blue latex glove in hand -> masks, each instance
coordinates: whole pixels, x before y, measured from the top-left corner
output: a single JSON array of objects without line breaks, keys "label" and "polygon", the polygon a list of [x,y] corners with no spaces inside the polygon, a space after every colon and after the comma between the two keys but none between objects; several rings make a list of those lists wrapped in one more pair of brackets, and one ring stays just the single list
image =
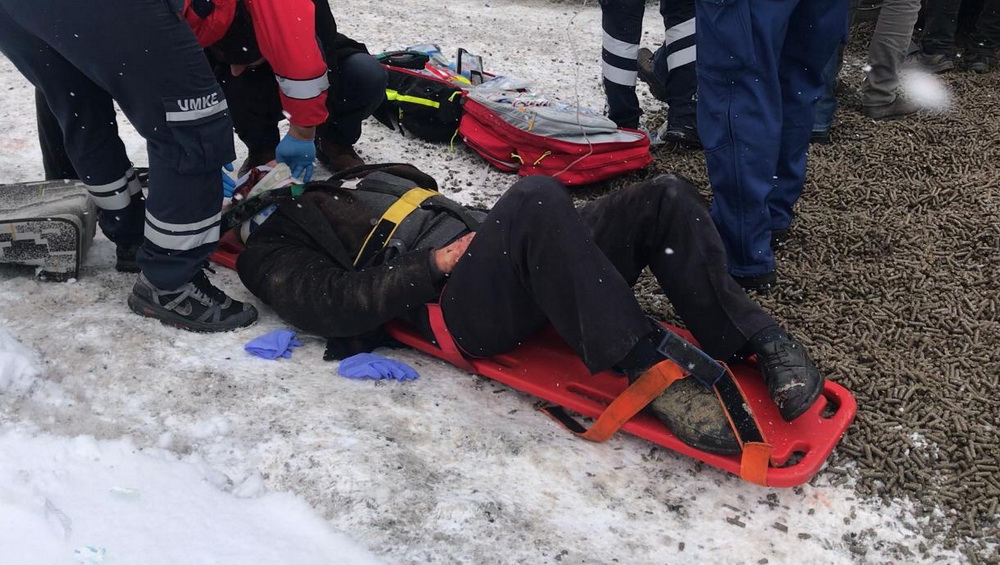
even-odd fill
[{"label": "blue latex glove in hand", "polygon": [[277,146],[275,152],[275,158],[278,163],[284,163],[290,168],[292,177],[297,178],[302,178],[303,182],[309,182],[314,169],[314,162],[317,155],[314,140],[300,140],[286,133]]},{"label": "blue latex glove in hand", "polygon": [[275,330],[252,340],[245,345],[245,350],[250,353],[259,357],[272,360],[279,357],[290,358],[292,353],[292,348],[303,345],[301,341],[295,338],[297,332],[289,330]]},{"label": "blue latex glove in hand", "polygon": [[226,173],[226,171],[232,172],[234,169],[231,163],[224,166],[221,172],[223,187],[223,193],[224,197],[232,197],[236,187],[236,180]]},{"label": "blue latex glove in hand", "polygon": [[403,381],[415,379],[419,376],[417,372],[407,364],[378,355],[369,353],[361,353],[343,359],[338,366],[338,373],[342,376],[350,378],[393,379]]}]

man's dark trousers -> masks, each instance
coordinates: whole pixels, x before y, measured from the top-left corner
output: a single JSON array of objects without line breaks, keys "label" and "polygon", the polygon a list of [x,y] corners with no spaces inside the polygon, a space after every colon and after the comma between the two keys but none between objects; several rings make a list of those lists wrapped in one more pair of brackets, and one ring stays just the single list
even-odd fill
[{"label": "man's dark trousers", "polygon": [[647,265],[661,285],[675,309],[708,354],[725,360],[740,350],[752,334],[776,322],[751,300],[726,272],[723,247],[702,199],[688,181],[672,175],[666,175],[629,187],[576,209],[564,186],[549,177],[529,177],[519,181],[505,193],[485,219],[464,256],[454,270],[440,300],[446,324],[461,347],[473,356],[488,356],[508,351],[525,341],[549,321],[594,373],[608,368],[622,360],[640,338],[652,330],[631,288]]},{"label": "man's dark trousers", "polygon": [[[235,158],[226,101],[190,28],[164,0],[105,0],[101,2],[81,2],[73,0],[0,0],[0,49],[39,91],[61,127],[67,154],[100,210],[99,222],[104,233],[118,244],[142,243],[137,260],[147,278],[158,288],[174,289],[191,280],[217,245],[221,207],[219,167]],[[135,174],[117,131],[114,100],[147,142],[150,168],[149,193],[145,203]]]}]

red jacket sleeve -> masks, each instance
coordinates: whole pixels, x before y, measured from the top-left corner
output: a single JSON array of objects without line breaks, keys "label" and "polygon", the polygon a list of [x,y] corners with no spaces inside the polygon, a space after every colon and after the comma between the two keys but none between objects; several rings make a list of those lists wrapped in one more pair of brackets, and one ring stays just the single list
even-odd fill
[{"label": "red jacket sleeve", "polygon": [[329,87],[327,66],[316,38],[314,3],[310,0],[246,0],[261,53],[271,66],[277,78],[282,105],[292,124],[304,127],[320,125],[328,119],[326,104],[327,91]]}]

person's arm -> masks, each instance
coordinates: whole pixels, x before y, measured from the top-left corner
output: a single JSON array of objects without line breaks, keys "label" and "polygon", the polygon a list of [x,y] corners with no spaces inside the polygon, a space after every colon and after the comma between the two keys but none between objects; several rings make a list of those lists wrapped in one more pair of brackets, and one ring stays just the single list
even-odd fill
[{"label": "person's arm", "polygon": [[300,139],[311,141],[314,127],[323,123],[329,118],[326,103],[327,91],[329,87],[327,66],[316,38],[315,19],[315,7],[311,0],[246,0],[246,6],[250,14],[261,53],[271,66],[277,78],[282,105],[294,127],[293,135]]}]

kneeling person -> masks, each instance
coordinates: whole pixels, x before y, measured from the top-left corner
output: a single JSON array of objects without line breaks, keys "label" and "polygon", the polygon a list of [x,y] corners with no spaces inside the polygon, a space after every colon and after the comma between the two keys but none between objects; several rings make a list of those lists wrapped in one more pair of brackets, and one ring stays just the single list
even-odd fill
[{"label": "kneeling person", "polygon": [[[647,266],[705,352],[716,359],[730,360],[756,354],[771,395],[786,421],[800,416],[819,397],[824,381],[802,346],[786,334],[728,275],[723,247],[703,201],[688,181],[671,174],[633,185],[576,209],[564,186],[549,177],[527,177],[511,187],[484,218],[437,194],[406,219],[383,247],[373,251],[365,244],[373,226],[396,198],[377,193],[379,186],[415,184],[377,172],[362,181],[372,190],[351,190],[313,182],[302,196],[282,202],[268,220],[252,234],[236,266],[244,284],[288,322],[304,330],[352,344],[352,353],[377,345],[378,330],[393,318],[405,321],[433,340],[424,303],[439,301],[447,327],[466,354],[485,357],[511,351],[550,322],[593,374],[612,367],[633,381],[665,358],[657,351],[661,329],[648,320],[630,289]],[[713,392],[689,377],[675,383],[648,406],[683,442],[708,452],[735,453],[741,449]]]}]

